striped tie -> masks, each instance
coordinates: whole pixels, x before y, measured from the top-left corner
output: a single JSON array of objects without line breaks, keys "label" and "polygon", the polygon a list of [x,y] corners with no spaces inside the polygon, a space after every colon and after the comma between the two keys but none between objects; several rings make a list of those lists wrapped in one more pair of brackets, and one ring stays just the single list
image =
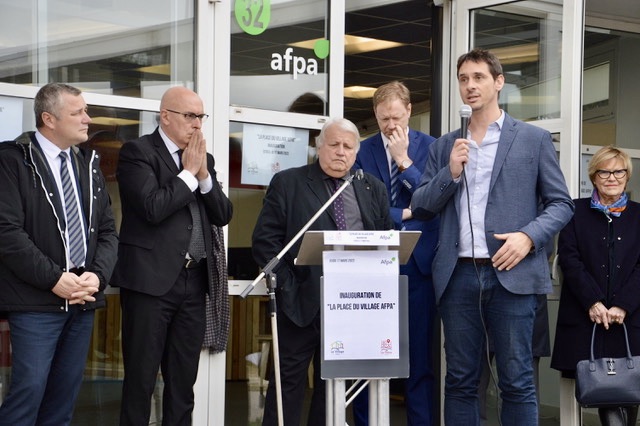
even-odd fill
[{"label": "striped tie", "polygon": [[69,254],[71,262],[77,267],[82,266],[85,260],[85,253],[83,229],[77,203],[76,193],[69,174],[67,164],[68,156],[66,152],[61,152],[59,155],[61,159],[61,165],[60,172],[65,202],[66,218],[66,227],[68,234]]},{"label": "striped tie", "polygon": [[390,203],[391,207],[396,207],[396,203],[398,194],[398,167],[396,162],[392,158],[391,163],[391,170],[390,191],[391,201]]}]

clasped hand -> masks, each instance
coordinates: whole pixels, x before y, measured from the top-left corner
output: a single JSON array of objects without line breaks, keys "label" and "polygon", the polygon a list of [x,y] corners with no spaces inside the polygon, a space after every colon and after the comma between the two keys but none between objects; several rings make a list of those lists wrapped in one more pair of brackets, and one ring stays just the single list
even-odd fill
[{"label": "clasped hand", "polygon": [[87,302],[95,302],[94,294],[99,291],[99,279],[95,273],[89,272],[85,272],[79,276],[73,273],[64,272],[52,290],[56,295],[69,301],[69,304],[84,304]]},{"label": "clasped hand", "polygon": [[183,169],[188,171],[194,175],[199,181],[206,179],[209,175],[207,168],[206,142],[201,131],[196,129],[193,133],[186,148],[184,150],[182,156],[182,163]]},{"label": "clasped hand", "polygon": [[626,312],[624,309],[614,306],[608,309],[600,302],[596,302],[589,310],[589,316],[592,322],[599,324],[603,324],[605,329],[609,329],[610,324],[617,323],[622,324],[626,316]]}]

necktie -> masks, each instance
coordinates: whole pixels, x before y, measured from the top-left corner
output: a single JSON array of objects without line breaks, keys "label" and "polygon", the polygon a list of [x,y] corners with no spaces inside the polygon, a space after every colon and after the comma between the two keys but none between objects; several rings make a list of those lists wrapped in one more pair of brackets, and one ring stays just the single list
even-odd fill
[{"label": "necktie", "polygon": [[[344,200],[341,192],[340,195],[335,199],[333,204],[334,210],[334,214],[338,230],[347,230],[345,213]],[[340,187],[344,180],[337,178],[333,178],[333,193],[335,193]]]},{"label": "necktie", "polygon": [[66,229],[68,234],[69,254],[71,262],[77,267],[82,266],[85,260],[85,251],[83,229],[79,212],[76,194],[68,171],[67,162],[68,156],[66,152],[61,152],[59,155],[61,159],[61,165],[60,172],[64,198],[66,215]]},{"label": "necktie", "polygon": [[[193,201],[188,204],[188,206],[192,219],[192,231],[188,251],[191,258],[197,262],[206,257],[206,253],[203,230],[201,217],[197,201]],[[182,161],[181,161],[183,150],[179,150],[178,154],[180,162],[179,167],[182,171]]]},{"label": "necktie", "polygon": [[391,163],[391,176],[390,185],[391,199],[390,201],[391,207],[396,207],[396,203],[398,195],[398,177],[399,173],[397,164],[392,158]]}]

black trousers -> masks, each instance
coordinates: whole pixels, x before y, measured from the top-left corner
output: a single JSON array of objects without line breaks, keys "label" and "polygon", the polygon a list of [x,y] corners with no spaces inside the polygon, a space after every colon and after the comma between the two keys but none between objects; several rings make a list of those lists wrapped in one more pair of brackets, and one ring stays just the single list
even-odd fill
[{"label": "black trousers", "polygon": [[597,409],[602,426],[634,426],[636,423],[637,414],[638,410],[638,406],[630,406],[628,407],[621,407],[603,408]]},{"label": "black trousers", "polygon": [[140,426],[149,424],[151,399],[155,387],[159,369],[161,369],[164,386],[162,402],[162,424],[173,426],[191,425],[191,419],[194,403],[193,387],[197,374],[200,353],[205,331],[205,291],[207,279],[206,262],[202,262],[204,266],[192,269],[183,269],[174,285],[168,293],[158,297],[122,288],[121,293],[122,319],[122,349],[125,375],[123,385],[120,421],[120,426]]}]

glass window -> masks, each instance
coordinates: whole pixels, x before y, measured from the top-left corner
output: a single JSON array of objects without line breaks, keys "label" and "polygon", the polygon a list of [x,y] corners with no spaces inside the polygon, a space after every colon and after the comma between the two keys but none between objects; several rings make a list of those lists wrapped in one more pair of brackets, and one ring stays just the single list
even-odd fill
[{"label": "glass window", "polygon": [[154,2],[152,8],[145,0],[111,0],[103,1],[59,0],[31,2],[11,2],[2,0],[0,4],[0,26],[2,33],[0,40],[0,82],[41,86],[49,82],[71,83],[88,92],[158,99],[170,83],[194,87],[194,1],[162,0]]},{"label": "glass window", "polygon": [[640,143],[637,137],[637,100],[640,93],[637,83],[637,63],[628,59],[640,56],[640,34],[586,26],[584,44],[583,105],[583,119],[582,144],[598,146],[614,145],[630,149],[640,149]]},{"label": "glass window", "polygon": [[473,29],[473,46],[488,49],[497,55],[502,63],[506,83],[500,94],[500,103],[502,108],[514,117],[526,121],[560,118],[560,88],[562,23],[561,18],[561,6],[553,12],[542,12],[547,8],[541,8],[541,2],[533,1],[524,1],[502,6],[492,7],[473,11],[471,21]]},{"label": "glass window", "polygon": [[636,22],[640,17],[640,10],[632,8],[630,0],[615,0],[604,2],[586,0],[585,18],[587,25],[584,30],[584,64],[583,69],[581,162],[580,197],[589,197],[593,188],[588,176],[588,162],[594,153],[603,146],[614,145],[623,148],[632,158],[634,170],[626,190],[631,199],[636,201],[640,199],[640,187],[638,183],[638,152],[640,145],[637,136],[637,100],[640,95],[640,89],[637,84],[637,58],[640,53],[640,28],[635,24],[623,25],[627,22]]},{"label": "glass window", "polygon": [[[315,1],[299,0],[280,2],[237,0],[231,18],[231,76],[230,101],[232,105],[287,112],[300,112],[325,116],[328,84],[328,57],[327,22],[328,0]],[[302,95],[310,97],[311,101],[305,99]]]},{"label": "glass window", "polygon": [[411,92],[412,117],[416,120],[409,124],[411,128],[429,133],[432,95],[432,50],[438,56],[432,48],[432,18],[433,8],[423,0],[373,2],[360,0],[346,0],[345,33],[344,116],[358,125],[362,137],[369,136],[379,131],[373,108],[372,99],[375,89],[384,84],[396,80],[403,82]]}]

